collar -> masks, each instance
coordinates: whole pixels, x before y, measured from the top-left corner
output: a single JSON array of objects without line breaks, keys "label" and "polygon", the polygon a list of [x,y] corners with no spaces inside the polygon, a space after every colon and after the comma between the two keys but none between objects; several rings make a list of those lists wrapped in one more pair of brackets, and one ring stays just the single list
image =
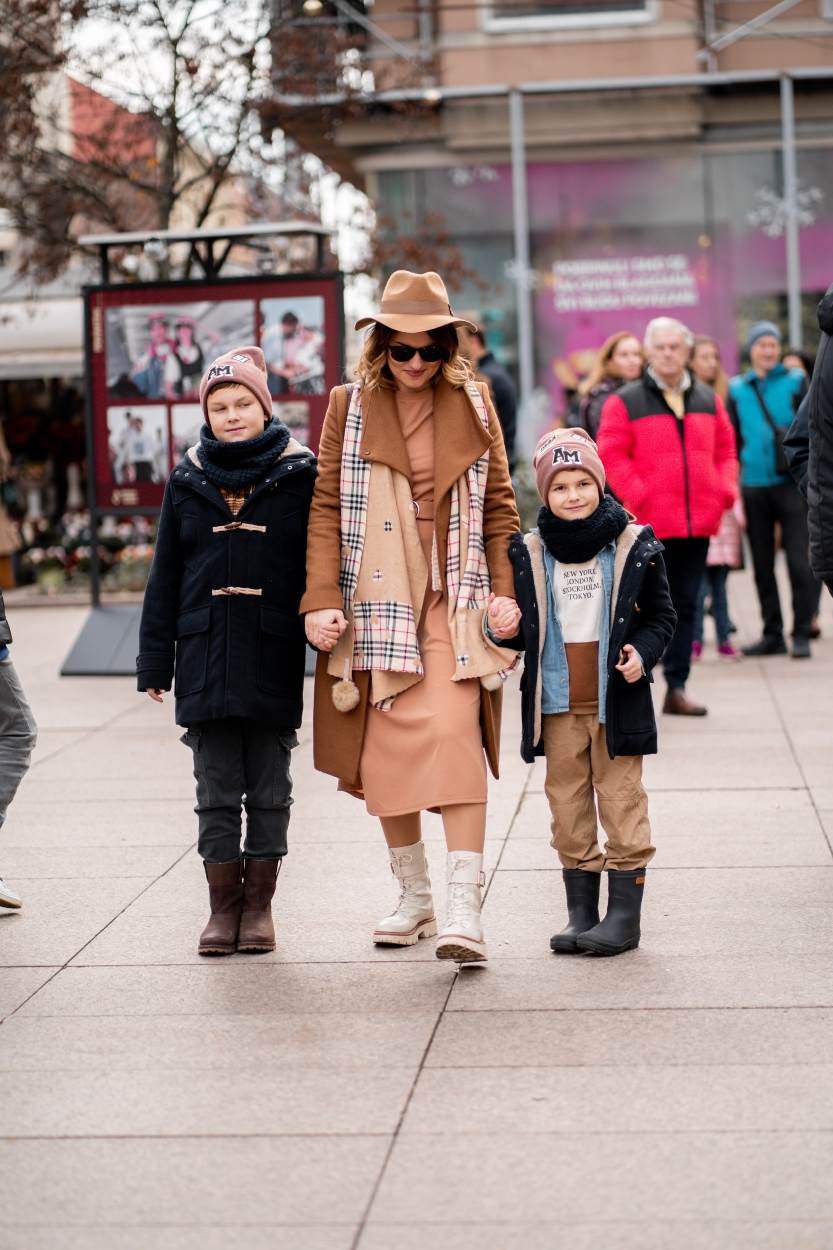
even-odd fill
[{"label": "collar", "polygon": [[[434,389],[434,494],[435,508],[465,471],[491,446],[491,437],[485,430],[464,388],[453,387],[442,377]],[[361,453],[364,458],[385,463],[409,479],[411,472],[410,461],[396,411],[395,394],[390,390],[376,388],[362,397],[363,417]]]},{"label": "collar", "polygon": [[781,376],[786,376],[790,371],[779,361],[762,379],[753,368],[749,369],[744,376],[744,381],[751,383],[756,382],[759,384],[764,384],[768,382],[770,378],[777,378]]},{"label": "collar", "polygon": [[683,395],[692,387],[693,383],[691,375],[688,369],[684,369],[679,385],[675,388],[668,385],[658,378],[652,367],[648,366],[646,373],[647,375],[660,392],[669,391],[676,391]]}]

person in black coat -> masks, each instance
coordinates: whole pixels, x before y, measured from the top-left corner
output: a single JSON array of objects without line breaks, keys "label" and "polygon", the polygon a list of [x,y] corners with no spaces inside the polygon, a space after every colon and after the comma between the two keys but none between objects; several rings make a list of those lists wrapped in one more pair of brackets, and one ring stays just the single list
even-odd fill
[{"label": "person in black coat", "polygon": [[[646,792],[641,782],[642,756],[657,751],[657,729],[650,689],[651,673],[673,635],[676,622],[659,542],[649,526],[635,526],[623,508],[605,490],[605,472],[595,444],[583,430],[564,429],[551,432],[539,442],[532,460],[543,505],[536,529],[524,537],[518,533],[509,544],[521,621],[520,634],[511,639],[496,633],[496,639],[525,650],[525,666],[522,678],[522,756],[527,763],[544,754],[548,763],[545,787],[551,810],[552,841],[562,865],[569,916],[568,926],[550,940],[555,953],[586,951],[610,956],[638,946],[646,866],[653,856]],[[599,922],[600,874],[608,870],[608,912]],[[608,840],[603,853],[597,842],[596,800]]]},{"label": "person in black coat", "polygon": [[483,331],[460,328],[458,333],[463,351],[478,373],[488,384],[502,430],[510,472],[514,471],[516,459],[515,450],[517,415],[517,393],[515,385],[507,370],[501,365],[487,344]]},{"label": "person in black coat", "polygon": [[[143,605],[137,666],[138,688],[158,702],[174,684],[176,722],[187,728],[182,740],[193,752],[199,827],[198,847],[209,884],[211,916],[200,938],[201,955],[270,950],[276,945],[270,908],[279,867],[286,850],[291,797],[290,756],[301,720],[306,647],[299,606],[304,589],[307,518],[315,479],[315,459],[272,414],[264,357],[259,347],[240,347],[212,362],[201,379],[200,400],[206,420],[199,442],[173,470],[166,485],[153,562]],[[241,855],[241,806],[247,814],[245,841]]]},{"label": "person in black coat", "polygon": [[784,449],[794,478],[807,501],[811,564],[814,574],[822,580],[833,595],[833,285],[819,303],[818,318],[821,335],[810,391],[802,401],[784,444]]},{"label": "person in black coat", "polygon": [[[32,752],[38,740],[35,722],[10,656],[9,645],[12,641],[11,631],[6,618],[3,596],[0,591],[0,827],[4,825],[8,809],[30,764]],[[0,908],[19,909],[23,903],[16,890],[0,876]]]}]

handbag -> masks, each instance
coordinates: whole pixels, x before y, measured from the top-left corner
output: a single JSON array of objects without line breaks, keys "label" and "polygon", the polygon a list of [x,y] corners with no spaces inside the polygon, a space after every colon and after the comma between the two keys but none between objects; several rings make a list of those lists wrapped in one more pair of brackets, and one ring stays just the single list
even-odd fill
[{"label": "handbag", "polygon": [[784,443],[789,427],[780,426],[773,419],[768,409],[756,378],[751,384],[757,397],[765,419],[773,434],[775,450],[775,472],[780,476],[790,476],[790,466],[785,452]]}]

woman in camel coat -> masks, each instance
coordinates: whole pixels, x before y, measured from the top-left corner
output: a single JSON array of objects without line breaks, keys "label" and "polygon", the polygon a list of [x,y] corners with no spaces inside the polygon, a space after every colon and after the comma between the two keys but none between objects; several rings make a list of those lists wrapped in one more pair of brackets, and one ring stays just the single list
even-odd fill
[{"label": "woman in camel coat", "polygon": [[500,427],[485,385],[475,383],[458,348],[455,318],[440,276],[399,271],[388,281],[378,313],[356,324],[371,327],[353,386],[333,389],[321,437],[318,476],[309,523],[306,592],[301,603],[309,642],[319,650],[315,689],[314,754],[316,767],[339,778],[340,786],[365,799],[369,812],[380,817],[400,895],[398,907],[373,932],[376,944],[410,945],[437,932],[420,824],[420,810],[440,810],[448,844],[446,923],[437,946],[437,957],[471,961],[486,959],[480,912],[486,805],[486,759],[497,777],[502,684],[516,656],[496,643],[513,634],[518,618],[507,544],[519,522]]}]

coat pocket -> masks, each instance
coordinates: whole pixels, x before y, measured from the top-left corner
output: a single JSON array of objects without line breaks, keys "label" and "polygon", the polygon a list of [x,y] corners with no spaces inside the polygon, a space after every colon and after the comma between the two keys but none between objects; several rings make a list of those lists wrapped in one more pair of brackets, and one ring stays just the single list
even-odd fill
[{"label": "coat pocket", "polygon": [[210,607],[206,606],[181,613],[178,617],[175,668],[175,696],[179,698],[202,691],[205,686],[207,678],[208,649],[210,618]]},{"label": "coat pocket", "polygon": [[256,684],[263,691],[288,697],[292,694],[299,677],[303,672],[305,653],[305,639],[301,618],[297,615],[284,612],[279,609],[263,605],[261,609],[256,662]]},{"label": "coat pocket", "polygon": [[610,679],[617,681],[614,697],[614,717],[617,729],[622,735],[643,734],[648,733],[655,729],[655,718],[650,688],[650,679],[644,676],[635,683],[628,683],[617,673]]}]

